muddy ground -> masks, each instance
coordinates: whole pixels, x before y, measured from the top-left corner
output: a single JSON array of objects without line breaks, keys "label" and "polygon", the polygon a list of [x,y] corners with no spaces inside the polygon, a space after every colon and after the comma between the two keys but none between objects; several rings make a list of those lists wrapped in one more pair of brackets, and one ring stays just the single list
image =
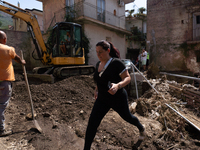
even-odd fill
[{"label": "muddy ground", "polygon": [[[0,138],[0,149],[19,150],[34,150],[83,150],[85,133],[89,116],[94,103],[93,92],[95,85],[92,76],[80,76],[70,77],[56,82],[52,84],[29,81],[30,87],[35,113],[37,114],[36,119],[43,131],[42,135],[36,130],[32,120],[27,119],[27,115],[31,113],[30,101],[22,72],[16,72],[16,80],[13,84],[13,93],[8,107],[5,112],[6,116],[6,128],[12,128],[13,134],[9,136]],[[94,140],[92,147],[95,150],[129,150],[133,149],[148,150],[167,150],[178,150],[182,149],[187,150],[196,150],[200,149],[200,132],[171,110],[165,105],[165,103],[178,101],[178,99],[171,94],[169,89],[164,87],[161,88],[162,84],[157,84],[155,87],[158,91],[162,92],[166,99],[165,101],[161,96],[156,94],[153,90],[146,91],[144,95],[137,100],[129,96],[129,103],[137,102],[136,114],[134,113],[145,126],[147,134],[147,138],[141,143],[137,141],[139,134],[137,128],[122,120],[115,111],[111,110],[109,112],[102,121]],[[199,119],[199,112],[186,107],[185,105],[181,105],[181,109],[185,112],[189,112]]]}]

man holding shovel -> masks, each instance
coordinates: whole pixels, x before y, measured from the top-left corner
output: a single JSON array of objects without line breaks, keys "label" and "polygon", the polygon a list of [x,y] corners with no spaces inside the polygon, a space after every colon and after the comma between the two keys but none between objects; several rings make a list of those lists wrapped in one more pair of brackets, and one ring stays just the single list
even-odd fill
[{"label": "man holding shovel", "polygon": [[12,131],[10,130],[5,130],[5,126],[4,122],[5,122],[4,112],[9,102],[11,96],[12,90],[12,85],[11,81],[15,81],[14,70],[12,62],[12,60],[14,60],[18,63],[25,65],[26,64],[25,60],[23,60],[15,53],[15,49],[12,47],[6,45],[7,39],[6,33],[0,30],[0,136],[4,136],[12,134]]}]

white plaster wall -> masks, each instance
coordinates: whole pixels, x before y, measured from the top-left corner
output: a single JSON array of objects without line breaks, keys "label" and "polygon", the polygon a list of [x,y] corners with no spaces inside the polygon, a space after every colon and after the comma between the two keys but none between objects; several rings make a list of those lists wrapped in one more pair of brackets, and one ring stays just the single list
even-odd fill
[{"label": "white plaster wall", "polygon": [[85,34],[86,34],[90,41],[90,51],[88,57],[89,55],[89,64],[95,66],[98,60],[98,58],[96,54],[96,43],[100,41],[101,40],[105,40],[107,36],[111,38],[111,41],[114,45],[120,52],[121,58],[125,58],[127,50],[125,42],[125,37],[124,35],[116,34],[115,32],[108,30],[96,25],[90,24],[84,24],[84,28]]},{"label": "white plaster wall", "polygon": [[[125,14],[125,4],[123,7],[119,7],[118,4],[118,0],[105,0],[105,7],[106,11],[113,12],[114,12],[114,8],[116,10],[116,14],[117,16],[121,16]],[[85,2],[87,2],[93,5],[97,6],[97,1],[95,0],[85,0]]]},{"label": "white plaster wall", "polygon": [[[114,26],[120,27],[124,29],[125,29],[125,6],[119,7],[118,2],[119,1],[113,0],[108,0],[110,1],[105,1],[105,22],[109,24],[116,25]],[[86,14],[86,16],[96,19],[97,15],[96,10],[97,12],[97,7],[92,7],[95,6],[97,6],[97,1],[91,0],[85,0],[84,10],[84,14]],[[114,14],[114,10],[116,10],[116,17]],[[87,3],[90,3],[91,5],[87,5]],[[92,4],[93,6],[91,6]],[[94,13],[91,13],[92,12]]]},{"label": "white plaster wall", "polygon": [[105,2],[106,6],[106,10],[113,13],[114,15],[114,8],[116,10],[116,14],[117,16],[121,16],[126,17],[124,16],[125,14],[125,4],[123,7],[119,7],[118,2],[119,1],[113,0],[108,0]]},{"label": "white plaster wall", "polygon": [[[112,24],[122,28],[125,29],[125,5],[121,7],[119,7],[118,2],[119,1],[113,0],[108,0],[110,1],[106,1],[106,11],[111,12],[109,13],[113,13],[111,14],[113,15],[109,14],[106,15],[106,21],[108,22],[112,22],[109,24]],[[116,10],[116,16],[114,16],[114,10]]]},{"label": "white plaster wall", "polygon": [[84,0],[84,2],[87,2],[91,4],[96,6],[97,5],[97,1],[95,0]]}]

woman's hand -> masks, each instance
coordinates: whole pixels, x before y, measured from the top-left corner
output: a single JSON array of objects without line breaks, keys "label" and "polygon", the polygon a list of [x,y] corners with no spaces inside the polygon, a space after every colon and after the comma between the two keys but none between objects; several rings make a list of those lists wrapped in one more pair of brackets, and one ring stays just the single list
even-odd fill
[{"label": "woman's hand", "polygon": [[97,86],[94,91],[94,95],[95,101],[97,99],[98,95],[98,91]]},{"label": "woman's hand", "polygon": [[127,70],[123,72],[120,76],[122,80],[123,81],[118,82],[120,83],[114,84],[116,83],[111,83],[111,88],[107,91],[112,95],[114,95],[117,91],[123,87],[124,87],[130,83],[131,79],[130,74],[129,76],[128,70]]},{"label": "woman's hand", "polygon": [[112,95],[114,95],[118,90],[118,84],[111,83],[111,88],[107,91]]}]

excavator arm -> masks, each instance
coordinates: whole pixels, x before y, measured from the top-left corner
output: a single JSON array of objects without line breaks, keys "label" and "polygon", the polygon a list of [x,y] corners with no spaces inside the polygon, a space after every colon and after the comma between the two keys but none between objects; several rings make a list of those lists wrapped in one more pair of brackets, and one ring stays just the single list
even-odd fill
[{"label": "excavator arm", "polygon": [[[40,60],[42,60],[43,64],[51,64],[50,61],[49,57],[50,57],[48,53],[47,52],[46,46],[43,39],[42,34],[39,27],[38,22],[35,16],[34,16],[29,12],[13,5],[4,1],[1,1],[0,10],[15,17],[19,18],[26,22],[30,28],[30,29],[34,44],[35,44],[37,52],[37,54]],[[4,6],[1,4],[6,4],[13,8],[11,8]]]},{"label": "excavator arm", "polygon": [[[95,68],[91,65],[85,65],[84,49],[82,47],[82,39],[81,26],[78,24],[67,22],[60,22],[55,25],[53,29],[53,33],[51,38],[51,45],[47,48],[44,42],[36,17],[29,12],[4,1],[0,1],[1,2],[0,6],[0,10],[15,17],[24,20],[28,24],[37,52],[39,58],[45,66],[43,67],[36,67],[32,70],[34,74],[29,74],[29,77],[39,79],[43,81],[49,80],[46,82],[54,82],[54,77],[59,78],[64,78],[75,75],[81,75],[90,74],[94,72]],[[69,36],[69,40],[70,41],[66,42],[67,36]],[[69,33],[70,35],[66,34]]]}]

